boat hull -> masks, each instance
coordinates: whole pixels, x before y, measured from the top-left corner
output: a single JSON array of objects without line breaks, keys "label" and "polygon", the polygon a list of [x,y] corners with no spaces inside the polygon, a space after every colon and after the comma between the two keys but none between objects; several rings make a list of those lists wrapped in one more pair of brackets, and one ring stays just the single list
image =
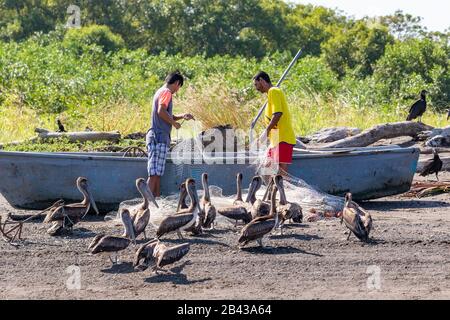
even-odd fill
[{"label": "boat hull", "polygon": [[[135,186],[135,180],[140,177],[147,178],[147,158],[123,158],[120,154],[108,153],[89,154],[83,153],[45,153],[5,152],[1,151],[0,156],[0,192],[13,207],[28,209],[44,209],[59,199],[64,199],[68,202],[76,202],[81,200],[82,196],[75,186],[76,177],[85,176],[89,181],[89,187],[101,212],[106,212],[117,209],[119,202],[140,196]],[[403,193],[409,190],[416,170],[420,151],[415,148],[361,148],[345,150],[321,151],[321,153],[295,152],[292,163],[289,167],[289,173],[328,193],[341,196],[352,191],[354,200],[368,200]],[[242,172],[244,177],[243,186],[247,186],[256,172],[256,167],[250,163],[254,161],[242,158],[227,154],[216,159],[216,163],[206,164],[200,159],[194,160],[189,164],[180,165],[168,158],[165,174],[162,178],[161,190],[163,195],[178,193],[178,187],[186,178],[191,177],[200,182],[201,174],[206,171],[209,175],[209,183],[220,187],[224,195],[231,195],[236,193],[235,177],[238,172]],[[199,184],[196,189],[202,189]]]}]

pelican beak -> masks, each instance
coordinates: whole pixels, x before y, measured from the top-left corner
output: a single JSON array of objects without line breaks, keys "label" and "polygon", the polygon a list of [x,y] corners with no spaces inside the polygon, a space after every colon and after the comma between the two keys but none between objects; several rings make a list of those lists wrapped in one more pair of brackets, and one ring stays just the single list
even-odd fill
[{"label": "pelican beak", "polygon": [[193,195],[194,200],[196,203],[197,208],[200,213],[201,211],[200,204],[198,196],[197,191],[194,185],[191,186],[191,191]]},{"label": "pelican beak", "polygon": [[156,207],[157,208],[159,208],[159,205],[157,203],[155,198],[148,185],[146,186],[148,187],[144,189],[147,197]]},{"label": "pelican beak", "polygon": [[256,191],[256,183],[257,185],[256,179],[252,179],[252,181],[250,185],[248,193],[245,201],[246,203],[250,203],[252,197]]},{"label": "pelican beak", "polygon": [[250,185],[248,193],[245,200],[246,203],[249,203],[250,201],[251,196],[253,187],[253,181]]},{"label": "pelican beak", "polygon": [[136,245],[136,239],[134,229],[132,224],[130,220],[127,219],[127,222],[126,222],[129,228],[130,232],[131,239],[134,245]]},{"label": "pelican beak", "polygon": [[90,204],[96,213],[98,215],[99,215],[99,211],[97,207],[93,196],[92,197],[92,193],[86,188],[86,191],[89,197],[89,200]]},{"label": "pelican beak", "polygon": [[187,193],[185,189],[181,191],[179,196],[178,205],[177,203],[177,208],[181,208],[182,201],[186,198]]}]

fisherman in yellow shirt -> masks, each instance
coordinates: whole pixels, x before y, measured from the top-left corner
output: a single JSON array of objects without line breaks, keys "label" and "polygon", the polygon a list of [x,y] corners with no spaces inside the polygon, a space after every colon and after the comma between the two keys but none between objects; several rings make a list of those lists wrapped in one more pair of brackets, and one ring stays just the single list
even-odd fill
[{"label": "fisherman in yellow shirt", "polygon": [[296,139],[292,125],[291,115],[287,104],[285,96],[281,89],[273,85],[269,76],[266,72],[261,71],[253,77],[255,88],[262,93],[267,93],[268,97],[268,104],[265,110],[265,118],[267,126],[259,140],[266,140],[268,137],[270,141],[270,147],[267,156],[271,163],[277,165],[279,174],[287,175],[288,169],[288,165],[292,163],[293,149],[296,144]]}]

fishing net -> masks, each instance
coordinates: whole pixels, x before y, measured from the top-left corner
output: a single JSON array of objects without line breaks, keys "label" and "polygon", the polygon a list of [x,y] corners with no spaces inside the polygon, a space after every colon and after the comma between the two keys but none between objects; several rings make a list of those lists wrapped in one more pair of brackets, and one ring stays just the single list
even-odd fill
[{"label": "fishing net", "polygon": [[[288,173],[283,170],[284,185],[288,202],[296,202],[302,207],[305,218],[308,219],[308,215],[331,217],[336,217],[342,210],[344,206],[344,198],[334,196],[321,191],[317,188],[310,185],[303,180]],[[204,144],[200,134],[197,137],[180,141],[177,135],[177,143],[172,150],[172,160],[175,165],[175,172],[178,181],[183,181],[189,177],[185,176],[188,172],[192,171],[192,178],[200,182],[203,171],[207,172],[208,168],[208,164],[205,164],[194,171],[185,169],[185,166],[189,166],[193,162],[200,161],[204,163],[215,158],[205,151]],[[258,145],[254,144],[249,146],[249,150],[247,154],[252,159],[250,165],[255,168],[255,173],[265,177],[267,182],[268,178],[278,171],[279,168],[267,162],[267,153],[269,146],[267,141],[258,141]],[[151,203],[151,224],[155,226],[159,225],[166,216],[176,213],[179,195],[170,195],[170,196],[158,198],[157,200],[159,208],[154,207]],[[237,195],[228,196],[224,196],[221,187],[212,185],[209,187],[212,204],[217,208],[232,206]],[[143,202],[141,198],[127,200],[120,203],[119,212],[123,207],[131,208]],[[262,186],[256,195],[261,200],[266,192],[266,186]],[[197,189],[200,199],[203,195],[203,190],[201,190],[201,185],[197,184]],[[245,199],[249,189],[243,189],[243,199]],[[115,219],[120,223],[120,218],[116,213]],[[219,221],[224,218],[219,215],[216,217]],[[189,205],[189,196],[186,201]]]},{"label": "fishing net", "polygon": [[[279,171],[283,176],[284,183],[283,183],[288,201],[298,203],[302,208],[304,215],[312,214],[329,217],[336,217],[343,209],[345,203],[344,198],[335,196],[328,194],[309,184],[300,178],[293,175],[267,162],[266,155],[258,157],[257,161],[254,163],[257,173],[262,175],[267,174],[272,175]],[[264,195],[266,191],[266,187],[262,187],[257,194],[257,196]]]}]

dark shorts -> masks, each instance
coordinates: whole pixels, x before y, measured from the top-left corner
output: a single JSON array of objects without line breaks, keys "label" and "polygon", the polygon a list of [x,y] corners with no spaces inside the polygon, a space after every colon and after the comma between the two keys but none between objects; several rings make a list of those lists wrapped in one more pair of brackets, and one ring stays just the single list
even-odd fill
[{"label": "dark shorts", "polygon": [[157,143],[155,139],[150,139],[147,146],[148,154],[148,165],[147,167],[149,176],[163,176],[165,169],[167,154],[169,150],[169,146],[165,143]]},{"label": "dark shorts", "polygon": [[278,146],[269,149],[268,152],[267,157],[271,159],[273,163],[284,164],[292,164],[293,152],[294,145],[289,144],[285,142],[281,142]]}]

